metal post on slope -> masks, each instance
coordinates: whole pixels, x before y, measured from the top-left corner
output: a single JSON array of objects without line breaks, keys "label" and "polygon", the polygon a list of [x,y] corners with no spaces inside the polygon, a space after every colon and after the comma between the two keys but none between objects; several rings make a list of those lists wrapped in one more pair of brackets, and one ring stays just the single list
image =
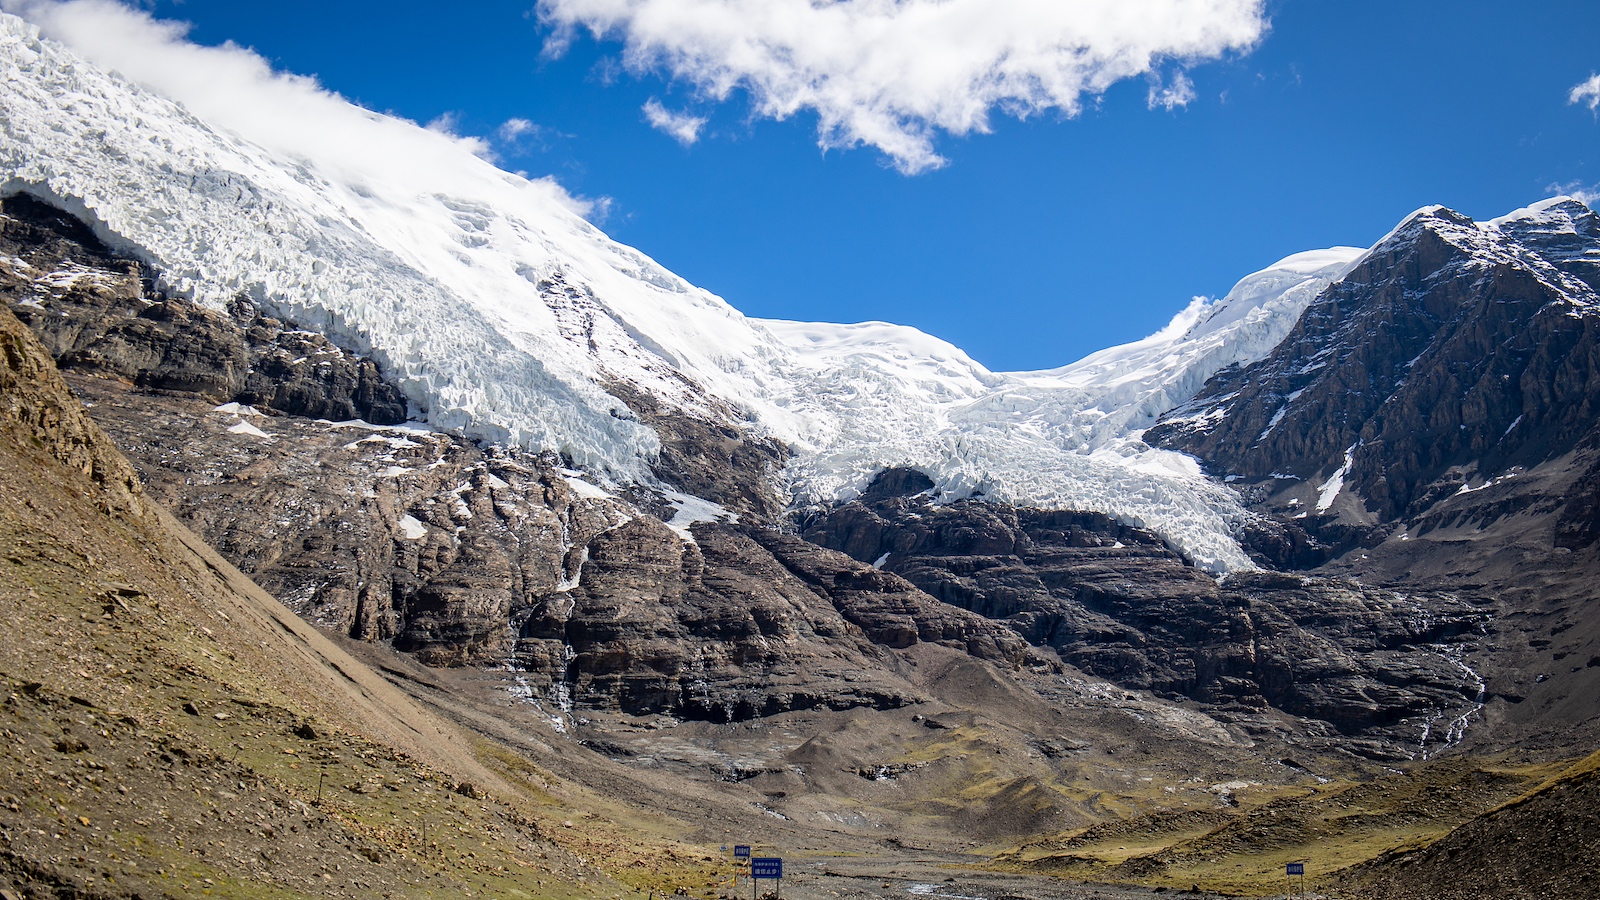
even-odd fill
[{"label": "metal post on slope", "polygon": [[1305,863],[1301,862],[1287,863],[1285,868],[1286,884],[1286,894],[1293,890],[1293,877],[1298,875],[1301,880],[1301,894],[1304,894]]}]

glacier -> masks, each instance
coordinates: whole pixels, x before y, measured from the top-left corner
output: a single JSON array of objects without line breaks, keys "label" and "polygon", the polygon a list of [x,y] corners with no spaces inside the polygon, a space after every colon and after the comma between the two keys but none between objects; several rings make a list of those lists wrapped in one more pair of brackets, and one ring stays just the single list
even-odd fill
[{"label": "glacier", "polygon": [[794,452],[780,485],[797,507],[850,499],[887,466],[914,466],[931,476],[943,501],[970,497],[1098,511],[1159,533],[1198,565],[1217,574],[1252,566],[1233,536],[1248,516],[1231,490],[1205,478],[1194,459],[1144,446],[1138,437],[1158,416],[1191,398],[1212,373],[1267,356],[1318,292],[1348,271],[1367,250],[1345,247],[1297,254],[1245,278],[1220,300],[1196,298],[1156,335],[1050,371],[991,373],[956,347],[912,328],[884,323],[835,324],[753,319],[586,222],[580,205],[552,182],[508,173],[482,158],[473,142],[359,108],[297,76],[277,74],[246,50],[195,46],[127,10],[124,35],[87,29],[40,6],[39,24],[0,12],[0,196],[27,192],[75,212],[113,246],[151,264],[166,291],[221,311],[237,296],[376,359],[428,425],[483,440],[557,452],[606,483],[655,483],[649,467],[661,443],[606,387],[624,384],[655,397],[664,408],[784,441]]}]

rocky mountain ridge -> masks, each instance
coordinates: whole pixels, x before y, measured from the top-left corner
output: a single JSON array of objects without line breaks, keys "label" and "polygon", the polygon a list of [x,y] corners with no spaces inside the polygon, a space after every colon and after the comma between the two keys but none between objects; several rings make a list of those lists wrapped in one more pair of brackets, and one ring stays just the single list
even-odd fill
[{"label": "rocky mountain ridge", "polygon": [[[793,534],[678,495],[600,486],[552,455],[532,455],[417,427],[312,417],[358,403],[363,360],[284,323],[265,323],[245,305],[226,318],[150,292],[140,269],[90,241],[57,211],[22,202],[0,221],[6,300],[47,337],[77,392],[148,473],[148,490],[309,618],[333,631],[402,649],[431,664],[483,670],[514,706],[513,720],[553,722],[599,754],[704,773],[705,747],[727,746],[721,733],[666,739],[658,730],[834,715],[882,716],[938,707],[964,665],[1031,715],[1068,714],[1023,747],[998,724],[950,711],[909,719],[917,728],[895,739],[1006,756],[1020,797],[1089,769],[1110,772],[1120,754],[1157,760],[1156,745],[1176,739],[1199,772],[1242,754],[1254,779],[1297,781],[1340,760],[1398,762],[1519,742],[1551,748],[1551,725],[1585,709],[1523,712],[1540,697],[1511,681],[1494,657],[1511,634],[1552,632],[1509,604],[1486,603],[1479,585],[1417,578],[1382,589],[1364,581],[1379,563],[1344,558],[1318,572],[1206,576],[1158,536],[1099,514],[972,501],[937,503],[932,479],[913,469],[886,469],[856,501],[810,514]],[[833,769],[872,752],[813,740],[742,753],[711,768],[779,815],[810,808],[822,787],[844,798],[881,778],[922,794],[953,770],[893,761]],[[1019,820],[1010,798],[977,804],[995,836],[1101,820],[1109,810],[1040,800]],[[1284,516],[1262,534],[1291,535],[1298,520]],[[1506,484],[1460,495],[1484,503]]]},{"label": "rocky mountain ridge", "polygon": [[[1358,746],[1382,736],[1405,757],[1426,756],[1458,742],[1484,698],[1482,681],[1464,662],[1491,616],[1486,605],[1446,592],[1397,593],[1350,580],[1267,572],[1238,574],[1219,582],[1193,569],[1154,535],[1094,514],[1007,507],[973,501],[935,506],[924,492],[930,483],[916,472],[890,470],[866,496],[807,526],[805,537],[896,573],[946,603],[1004,622],[1035,646],[1048,648],[1081,671],[1170,699],[1201,701],[1226,721],[1251,722],[1253,713],[1272,707],[1316,723],[1300,740],[1330,746]],[[1389,753],[1370,742],[1368,752]]]},{"label": "rocky mountain ridge", "polygon": [[1421,211],[1403,223],[1347,275],[1320,295],[1283,343],[1261,362],[1220,372],[1192,402],[1171,412],[1144,435],[1151,443],[1195,454],[1260,514],[1280,565],[1387,585],[1399,591],[1443,590],[1478,599],[1493,618],[1484,645],[1487,729],[1526,738],[1537,719],[1576,736],[1576,748],[1600,735],[1600,711],[1592,701],[1600,687],[1600,629],[1593,625],[1600,562],[1595,516],[1600,455],[1600,348],[1595,341],[1600,319],[1600,217],[1573,199],[1556,199],[1483,224],[1441,207]]},{"label": "rocky mountain ridge", "polygon": [[[521,690],[559,717],[587,708],[732,722],[805,708],[898,708],[926,696],[905,682],[893,653],[926,641],[1006,667],[1069,667],[1174,701],[1195,702],[1264,736],[1290,735],[1331,752],[1395,758],[1429,755],[1460,740],[1482,688],[1463,661],[1481,632],[1483,610],[1451,593],[1421,592],[1403,596],[1350,583],[1290,576],[1237,576],[1220,586],[1154,535],[1093,513],[1039,510],[973,501],[934,505],[931,480],[914,470],[888,470],[857,501],[814,516],[797,536],[711,508],[678,524],[683,501],[638,490],[618,494],[589,482],[557,460],[416,428],[312,419],[341,380],[324,378],[320,406],[250,408],[239,384],[269,398],[307,394],[281,349],[244,351],[250,336],[265,331],[143,293],[134,271],[93,244],[72,260],[65,251],[85,236],[48,208],[25,199],[0,224],[10,259],[12,301],[56,346],[61,367],[143,469],[152,493],[307,619],[358,639],[385,642],[433,665],[511,666]],[[199,323],[177,341],[179,359],[239,360],[225,391],[192,375],[186,392],[162,352],[120,352],[133,328],[186,315]],[[314,372],[341,373],[372,365],[325,344]],[[311,338],[274,322],[275,333]]]},{"label": "rocky mountain ridge", "polygon": [[1418,514],[1475,479],[1479,484],[1515,466],[1527,467],[1566,452],[1594,429],[1597,363],[1594,324],[1599,313],[1600,217],[1577,201],[1564,199],[1498,226],[1482,226],[1448,209],[1430,209],[1411,217],[1309,307],[1295,328],[1266,360],[1216,376],[1191,402],[1167,414],[1145,437],[1154,444],[1190,452],[1237,479],[1291,478],[1331,485],[1314,503],[1322,514],[1344,495],[1349,518],[1387,523]]},{"label": "rocky mountain ridge", "polygon": [[[149,290],[137,264],[114,256],[70,217],[25,198],[9,200],[0,221],[0,290],[46,343],[81,395],[145,470],[151,492],[308,620],[357,639],[383,641],[434,665],[514,665],[544,701],[727,720],[814,706],[900,706],[917,697],[884,652],[926,641],[949,643],[1005,666],[1020,663],[1026,645],[1006,628],[938,603],[899,579],[814,546],[751,526],[678,525],[671,499],[639,492],[619,495],[591,483],[553,457],[474,443],[414,426],[386,428],[352,414],[396,412],[381,399],[398,396],[376,379],[376,367],[317,336],[261,317],[241,301],[232,320]],[[713,506],[704,516],[736,517]]]}]

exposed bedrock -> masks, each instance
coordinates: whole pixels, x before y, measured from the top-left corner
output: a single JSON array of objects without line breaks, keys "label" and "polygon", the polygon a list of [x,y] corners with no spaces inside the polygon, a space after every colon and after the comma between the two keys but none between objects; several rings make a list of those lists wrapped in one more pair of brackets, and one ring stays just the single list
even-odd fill
[{"label": "exposed bedrock", "polygon": [[0,274],[8,283],[15,313],[37,333],[61,370],[113,376],[145,389],[196,394],[220,403],[235,401],[288,414],[339,421],[361,418],[376,424],[396,424],[406,419],[406,400],[397,388],[384,382],[374,361],[341,350],[320,334],[300,330],[262,314],[251,301],[238,297],[227,315],[150,293],[148,274],[139,262],[115,256],[83,224],[24,194],[6,198],[0,222],[0,252],[23,263]]},{"label": "exposed bedrock", "polygon": [[554,454],[531,454],[403,424],[404,406],[372,365],[313,335],[264,317],[242,298],[226,316],[150,293],[140,264],[116,257],[75,221],[25,198],[7,200],[0,236],[0,294],[50,346],[76,391],[141,472],[150,494],[305,619],[357,639],[387,642],[433,665],[518,665],[535,696],[559,704],[726,720],[806,707],[894,707],[919,700],[896,653],[923,641],[941,643],[1005,667],[1023,662],[1030,648],[1007,627],[933,599],[900,578],[760,524],[778,510],[768,479],[784,448],[718,425],[665,412],[647,398],[633,397],[639,414],[663,433],[662,471],[677,474],[676,484],[739,512],[740,525],[699,523],[693,540],[663,524],[675,511],[667,496],[644,489],[606,490],[565,467]]},{"label": "exposed bedrock", "polygon": [[1337,470],[1354,504],[1344,518],[1366,525],[1420,515],[1473,479],[1547,461],[1570,451],[1593,430],[1600,412],[1600,318],[1594,314],[1596,261],[1600,259],[1600,217],[1573,201],[1564,206],[1576,230],[1550,235],[1517,230],[1493,240],[1471,220],[1443,208],[1419,215],[1312,303],[1288,337],[1264,361],[1219,372],[1191,403],[1170,413],[1144,436],[1149,443],[1195,454],[1219,473],[1247,479],[1315,480],[1320,484]]},{"label": "exposed bedrock", "polygon": [[1346,580],[1267,573],[1236,574],[1219,583],[1191,566],[1152,534],[1091,513],[1049,511],[970,501],[938,507],[918,492],[927,480],[914,473],[890,470],[859,499],[806,524],[805,537],[897,574],[942,601],[1005,623],[1033,645],[1052,648],[1074,666],[1122,685],[1226,707],[1274,709],[1327,722],[1344,735],[1381,734],[1403,741],[1420,735],[1430,719],[1450,710],[1458,716],[1475,704],[1482,686],[1458,660],[1478,635],[1484,617],[1476,607],[1449,594],[1422,592],[1403,595]]},{"label": "exposed bedrock", "polygon": [[895,707],[918,699],[896,672],[902,666],[891,652],[924,640],[952,646],[1002,664],[1020,662],[1027,646],[1007,630],[972,614],[942,606],[898,577],[880,573],[845,556],[769,530],[714,524],[696,525],[692,544],[655,520],[640,516],[592,539],[577,585],[538,599],[523,615],[516,658],[532,674],[555,679],[555,691],[588,702],[604,697],[631,713],[662,712],[725,721],[806,708]]},{"label": "exposed bedrock", "polygon": [[1314,300],[1289,336],[1263,361],[1218,373],[1197,396],[1144,434],[1149,443],[1198,455],[1212,473],[1229,481],[1265,520],[1248,542],[1263,560],[1414,593],[1449,593],[1479,601],[1494,614],[1476,660],[1489,698],[1482,720],[1502,740],[1541,732],[1574,749],[1591,747],[1600,728],[1600,663],[1600,623],[1593,614],[1600,600],[1600,270],[1600,216],[1570,199],[1494,223],[1478,223],[1442,207],[1422,212],[1401,226],[1350,273]]},{"label": "exposed bedrock", "polygon": [[[1481,687],[1464,659],[1476,632],[1477,611],[1447,592],[1391,593],[1336,579],[1241,575],[1219,585],[1150,533],[1095,514],[969,502],[934,507],[920,494],[931,485],[922,473],[891,469],[856,500],[806,524],[803,538],[760,524],[777,510],[767,478],[784,451],[729,427],[677,417],[636,396],[629,406],[663,433],[662,469],[679,470],[678,482],[741,513],[740,524],[701,522],[690,539],[662,523],[676,510],[650,490],[607,491],[563,467],[561,459],[479,444],[421,428],[379,426],[404,411],[372,365],[314,336],[271,321],[242,299],[227,316],[147,293],[138,264],[115,257],[50,209],[7,201],[5,297],[51,345],[81,396],[138,467],[151,493],[261,584],[311,621],[362,640],[385,641],[434,665],[514,665],[540,702],[725,721],[805,707],[893,707],[921,699],[897,654],[921,642],[938,643],[1003,667],[1062,659],[1095,676],[1245,716],[1273,709],[1323,722],[1331,732],[1385,739],[1388,748],[1454,732],[1433,726],[1473,707]],[[218,403],[239,400],[271,415]]]}]

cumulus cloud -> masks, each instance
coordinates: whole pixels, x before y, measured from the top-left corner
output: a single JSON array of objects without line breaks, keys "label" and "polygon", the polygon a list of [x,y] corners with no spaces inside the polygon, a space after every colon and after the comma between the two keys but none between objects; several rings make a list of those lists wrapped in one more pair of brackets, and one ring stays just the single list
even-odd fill
[{"label": "cumulus cloud", "polygon": [[1193,83],[1182,71],[1175,73],[1170,82],[1164,82],[1158,77],[1153,78],[1147,95],[1147,107],[1152,110],[1159,108],[1169,111],[1186,106],[1196,98],[1196,92]]},{"label": "cumulus cloud", "polygon": [[[427,185],[448,193],[454,186],[443,182],[462,170],[462,152],[488,157],[489,145],[482,138],[457,135],[455,118],[447,113],[424,128],[407,120],[362,109],[322,87],[314,78],[278,72],[254,51],[229,43],[214,48],[187,41],[188,24],[156,19],[146,12],[111,0],[0,0],[0,8],[35,23],[46,37],[63,42],[79,54],[162,96],[178,101],[205,122],[272,151],[307,161],[355,184],[372,178]],[[556,201],[583,215],[593,211],[589,204],[573,197],[551,180],[536,181]]]},{"label": "cumulus cloud", "polygon": [[644,104],[643,109],[647,120],[651,126],[671,136],[681,144],[688,146],[698,141],[700,132],[708,119],[668,110],[652,97]]},{"label": "cumulus cloud", "polygon": [[1593,74],[1589,79],[1571,88],[1569,95],[1569,103],[1585,105],[1594,113],[1600,116],[1600,74]]},{"label": "cumulus cloud", "polygon": [[[582,32],[624,43],[623,60],[635,72],[658,70],[690,83],[705,97],[722,102],[737,90],[747,93],[756,116],[783,119],[808,109],[819,117],[819,143],[825,148],[871,145],[883,151],[903,172],[916,173],[945,164],[933,145],[939,132],[957,135],[989,131],[992,110],[1022,117],[1050,112],[1074,117],[1088,97],[1097,96],[1118,81],[1148,74],[1167,61],[1190,64],[1254,46],[1266,27],[1262,0],[758,0],[539,0],[539,16],[553,31],[546,51],[558,53]],[[1150,96],[1151,107],[1173,108],[1193,99],[1193,85],[1182,74]]]}]

